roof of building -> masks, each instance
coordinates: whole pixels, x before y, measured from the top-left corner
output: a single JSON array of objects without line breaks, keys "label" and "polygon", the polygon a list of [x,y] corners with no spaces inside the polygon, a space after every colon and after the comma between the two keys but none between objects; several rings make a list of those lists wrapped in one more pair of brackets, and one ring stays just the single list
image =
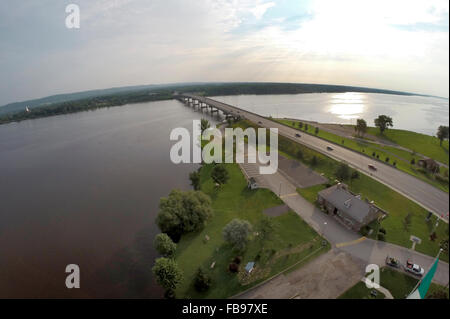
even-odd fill
[{"label": "roof of building", "polygon": [[253,269],[255,263],[253,262],[248,262],[246,266],[245,265],[245,269],[247,272]]},{"label": "roof of building", "polygon": [[340,211],[344,212],[355,220],[359,222],[363,222],[370,212],[371,206],[369,203],[352,194],[339,184],[338,184],[326,189],[319,192],[319,195],[334,206]]}]

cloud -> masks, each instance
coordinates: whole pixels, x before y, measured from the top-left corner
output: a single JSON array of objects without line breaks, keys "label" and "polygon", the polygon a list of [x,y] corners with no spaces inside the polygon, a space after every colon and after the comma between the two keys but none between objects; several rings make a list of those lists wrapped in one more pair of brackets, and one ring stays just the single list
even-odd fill
[{"label": "cloud", "polygon": [[45,0],[38,5],[33,1],[6,1],[0,3],[0,104],[58,93],[126,85],[191,81],[279,81],[325,83],[359,85],[448,96],[448,2],[435,0],[425,1],[368,1],[346,0],[336,1],[258,0],[199,0],[187,2],[180,0],[132,0],[100,1],[78,0],[81,11],[81,28],[76,31],[64,28],[65,2]]}]

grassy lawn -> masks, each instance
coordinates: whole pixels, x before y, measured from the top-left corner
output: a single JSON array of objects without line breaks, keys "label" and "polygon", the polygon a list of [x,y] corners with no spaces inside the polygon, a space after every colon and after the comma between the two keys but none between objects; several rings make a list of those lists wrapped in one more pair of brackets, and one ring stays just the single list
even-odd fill
[{"label": "grassy lawn", "polygon": [[[373,143],[360,141],[344,137],[322,130],[315,134],[315,127],[311,125],[308,125],[308,130],[303,129],[299,129],[298,125],[299,121],[288,120],[284,119],[273,119],[280,123],[297,129],[301,131],[321,138],[331,142],[358,152],[393,166],[394,160],[396,168],[416,177],[446,192],[449,192],[449,184],[445,182],[435,179],[432,174],[424,173],[415,165],[411,165],[411,161],[414,157],[416,164],[421,157],[410,152],[389,146],[383,146]],[[434,138],[430,136],[423,135],[432,139]],[[385,162],[388,157],[389,162]],[[414,134],[418,133],[408,132]]]},{"label": "grassy lawn", "polygon": [[[202,231],[185,235],[179,241],[175,259],[184,273],[184,279],[182,283],[176,290],[177,298],[225,298],[245,290],[262,281],[301,261],[298,266],[328,250],[328,246],[321,248],[322,238],[297,215],[293,212],[289,212],[277,217],[271,217],[275,225],[275,229],[271,237],[263,242],[256,234],[265,209],[282,204],[281,200],[272,192],[265,189],[249,190],[244,177],[237,164],[225,164],[230,176],[229,181],[219,189],[216,189],[210,177],[211,165],[204,165],[201,169],[201,190],[210,196],[213,202],[214,215]],[[237,255],[223,239],[222,234],[222,228],[234,218],[247,219],[253,226],[254,233],[246,251],[241,256],[240,273],[235,274],[228,271],[228,265]],[[193,280],[199,265],[212,277],[212,285],[207,292],[199,293],[193,288]],[[256,265],[250,276],[245,276],[243,269],[248,261],[255,261]],[[215,267],[211,270],[210,265],[216,261]],[[209,236],[209,240],[205,240],[205,235]]]},{"label": "grassy lawn", "polygon": [[377,290],[377,296],[375,297],[371,295],[371,291],[374,289],[368,289],[365,284],[366,283],[360,282],[359,282],[353,286],[340,296],[339,295],[338,299],[384,299],[385,295]]},{"label": "grassy lawn", "polygon": [[[418,282],[418,280],[402,272],[385,267],[380,269],[380,285],[390,291],[394,299],[405,299],[412,291]],[[376,299],[369,294],[372,289],[368,289],[363,282],[359,282],[340,296],[339,299]],[[438,290],[446,290],[448,297],[448,289],[432,282],[426,296],[426,297]],[[384,297],[383,293],[377,292]],[[377,299],[381,298],[378,295]]]},{"label": "grassy lawn", "polygon": [[[389,216],[382,221],[380,225],[372,225],[376,229],[383,227],[386,231],[385,241],[409,248],[413,245],[409,239],[411,234],[422,239],[422,243],[415,246],[415,250],[431,256],[436,256],[440,248],[440,241],[449,237],[449,229],[448,224],[440,222],[436,229],[437,239],[431,241],[429,237],[436,222],[436,217],[433,216],[429,222],[424,221],[428,212],[419,205],[381,183],[360,172],[360,178],[352,181],[344,181],[354,193],[361,194],[363,198],[367,198],[389,213]],[[279,136],[279,153],[288,157],[300,161],[313,168],[316,172],[321,173],[330,180],[331,184],[335,179],[334,174],[339,164],[337,161],[282,136]],[[318,192],[326,186],[324,185],[319,185],[308,188],[298,189],[299,193],[311,202],[315,201]],[[243,128],[254,125],[246,121],[242,121],[237,124]],[[409,225],[404,225],[405,217],[411,213],[411,221]],[[442,253],[440,259],[448,262],[449,258],[447,253]],[[313,167],[312,162],[313,156],[317,159],[316,163]],[[377,232],[373,232],[374,233],[370,236],[376,240]],[[302,154],[301,158],[298,156],[299,150]]]},{"label": "grassy lawn", "polygon": [[390,129],[386,130],[382,136],[379,132],[379,129],[374,127],[369,127],[366,133],[389,140],[399,145],[434,159],[446,164],[449,165],[449,140],[444,140],[441,147],[438,138],[427,135],[404,130]]}]

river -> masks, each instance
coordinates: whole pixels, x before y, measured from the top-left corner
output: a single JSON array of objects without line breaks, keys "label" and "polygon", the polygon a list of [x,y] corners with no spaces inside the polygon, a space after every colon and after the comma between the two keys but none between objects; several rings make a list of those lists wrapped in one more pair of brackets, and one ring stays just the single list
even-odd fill
[{"label": "river", "polygon": [[[0,298],[64,298],[68,297],[103,298],[161,298],[162,291],[153,280],[151,273],[152,264],[157,255],[151,243],[158,230],[154,222],[160,197],[165,196],[174,188],[190,189],[188,174],[196,168],[196,164],[174,165],[169,158],[169,151],[174,142],[169,141],[170,130],[176,127],[185,127],[192,131],[192,120],[204,117],[215,123],[213,119],[175,101],[163,101],[122,106],[0,125]],[[349,123],[362,116],[370,125],[377,114],[386,114],[393,117],[395,127],[433,134],[439,124],[448,124],[448,100],[432,98],[358,93],[339,94],[267,95],[261,96],[249,95],[218,97],[217,99],[260,114],[325,122]],[[69,264],[78,264],[81,271],[81,289],[67,289],[65,285],[65,267]]]}]

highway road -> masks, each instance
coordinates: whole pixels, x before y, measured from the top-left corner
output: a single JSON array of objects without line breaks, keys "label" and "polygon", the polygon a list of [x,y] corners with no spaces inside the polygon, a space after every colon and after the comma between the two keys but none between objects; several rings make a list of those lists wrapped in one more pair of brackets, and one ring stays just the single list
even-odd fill
[{"label": "highway road", "polygon": [[[186,94],[182,95],[186,97],[191,97],[226,112],[240,116],[263,127],[270,128],[277,128],[279,134],[295,141],[337,160],[345,162],[350,166],[368,175],[395,190],[438,216],[448,223],[449,199],[449,195],[431,185],[393,167],[371,159],[371,158],[335,144],[326,141],[320,138],[307,134],[265,118],[256,114],[209,98]],[[368,168],[369,163],[375,165],[378,170],[374,171]],[[334,150],[328,152],[327,148],[330,144]],[[302,137],[295,137],[300,133]]]}]

